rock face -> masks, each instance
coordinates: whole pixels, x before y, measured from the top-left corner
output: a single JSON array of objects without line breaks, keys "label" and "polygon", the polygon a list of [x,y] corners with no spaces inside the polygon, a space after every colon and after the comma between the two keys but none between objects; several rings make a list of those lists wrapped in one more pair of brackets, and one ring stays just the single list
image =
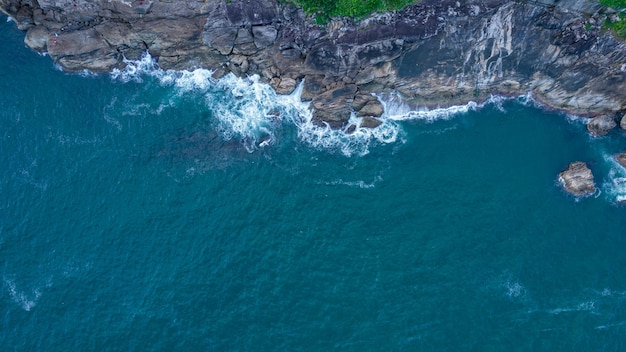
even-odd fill
[{"label": "rock face", "polygon": [[304,79],[302,99],[313,101],[316,122],[344,129],[352,112],[367,118],[381,116],[381,103],[361,100],[364,96],[392,90],[399,93],[407,102],[424,106],[447,106],[485,98],[492,94],[523,94],[530,92],[544,104],[580,115],[614,115],[626,109],[626,45],[601,28],[605,17],[596,1],[576,0],[465,0],[422,0],[397,12],[373,15],[356,23],[348,19],[335,19],[325,26],[318,25],[313,18],[294,6],[277,0],[83,0],[0,0],[0,10],[15,19],[20,29],[27,31],[25,43],[36,51],[45,52],[66,71],[88,70],[101,72],[123,67],[125,59],[137,59],[147,50],[164,69],[210,68],[221,74],[231,72],[239,76],[257,74],[281,93],[290,92]]},{"label": "rock face", "polygon": [[622,118],[620,124],[620,128],[624,130],[626,130],[626,113]]},{"label": "rock face", "polygon": [[609,133],[613,129],[617,126],[617,124],[612,117],[604,115],[592,119],[587,125],[587,129],[592,135],[597,136],[603,136]]},{"label": "rock face", "polygon": [[595,192],[595,185],[593,175],[591,171],[584,162],[577,161],[570,164],[567,170],[564,171],[559,174],[559,179],[563,184],[566,190],[570,193],[576,195],[587,195]]}]

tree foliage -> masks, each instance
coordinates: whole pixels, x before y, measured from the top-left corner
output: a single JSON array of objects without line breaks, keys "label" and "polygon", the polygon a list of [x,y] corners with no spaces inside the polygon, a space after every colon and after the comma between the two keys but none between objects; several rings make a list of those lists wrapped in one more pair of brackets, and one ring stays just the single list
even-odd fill
[{"label": "tree foliage", "polygon": [[374,12],[382,12],[396,10],[400,9],[409,4],[416,2],[415,0],[286,0],[302,7],[309,13],[316,14],[319,22],[327,22],[330,18],[339,16],[359,18],[363,17]]}]

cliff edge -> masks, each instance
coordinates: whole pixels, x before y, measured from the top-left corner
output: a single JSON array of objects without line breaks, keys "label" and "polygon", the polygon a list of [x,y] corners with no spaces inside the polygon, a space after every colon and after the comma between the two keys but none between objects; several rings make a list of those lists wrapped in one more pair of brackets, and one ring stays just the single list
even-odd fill
[{"label": "cliff edge", "polygon": [[239,76],[257,74],[281,93],[290,93],[300,81],[304,80],[302,99],[312,101],[315,122],[345,129],[350,113],[356,111],[369,127],[375,127],[383,111],[381,104],[370,93],[397,91],[406,101],[423,106],[444,106],[484,99],[492,94],[515,95],[532,92],[535,98],[549,106],[584,116],[605,116],[615,120],[626,108],[626,44],[602,29],[602,10],[594,0],[573,0],[508,1],[502,0],[424,0],[400,11],[373,15],[359,21],[342,18],[321,26],[299,8],[273,0],[208,0],[202,1],[150,0],[0,0],[0,9],[16,21],[19,28],[26,31],[25,43],[34,50],[47,53],[63,70],[104,72],[125,66],[124,59],[136,59],[148,50],[163,69],[211,68],[219,76],[231,72]]}]

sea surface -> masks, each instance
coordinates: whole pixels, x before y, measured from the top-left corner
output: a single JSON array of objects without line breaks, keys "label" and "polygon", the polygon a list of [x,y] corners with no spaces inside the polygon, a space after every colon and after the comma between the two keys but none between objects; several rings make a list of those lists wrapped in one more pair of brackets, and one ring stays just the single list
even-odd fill
[{"label": "sea surface", "polygon": [[[387,107],[383,126],[375,130],[358,130],[351,135],[312,126],[307,104],[299,103],[298,90],[292,96],[278,96],[254,77],[211,79],[209,71],[175,72],[160,70],[149,55],[112,74],[63,74],[50,60],[27,49],[14,23],[0,18],[0,351],[626,351],[626,208],[619,203],[626,198],[626,171],[613,161],[613,154],[626,150],[626,132],[615,130],[602,139],[588,136],[584,119],[540,107],[528,96],[430,111],[405,105],[394,95],[379,96]],[[582,199],[566,194],[557,175],[575,160],[586,161],[595,175],[598,192]]]}]

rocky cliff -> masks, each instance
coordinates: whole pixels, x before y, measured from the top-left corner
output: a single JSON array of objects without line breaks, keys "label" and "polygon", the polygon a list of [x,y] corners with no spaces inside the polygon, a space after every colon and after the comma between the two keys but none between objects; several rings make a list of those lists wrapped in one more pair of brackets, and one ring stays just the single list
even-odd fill
[{"label": "rocky cliff", "polygon": [[217,76],[231,72],[239,76],[257,74],[281,93],[288,93],[304,79],[303,100],[311,100],[316,122],[345,129],[351,111],[356,111],[369,127],[376,127],[383,106],[370,94],[394,90],[409,102],[425,106],[443,106],[484,99],[491,94],[521,94],[532,92],[536,98],[549,106],[585,116],[605,116],[615,120],[626,108],[626,44],[601,29],[601,21],[606,15],[594,0],[575,0],[507,1],[503,0],[424,0],[399,12],[374,15],[357,22],[350,19],[337,19],[322,27],[295,6],[272,0],[249,1],[245,0],[0,0],[0,9],[17,21],[19,29],[26,30],[25,44],[37,51],[46,53],[66,71],[88,70],[103,72],[124,66],[124,58],[136,59],[148,50],[164,69],[212,68]]}]

